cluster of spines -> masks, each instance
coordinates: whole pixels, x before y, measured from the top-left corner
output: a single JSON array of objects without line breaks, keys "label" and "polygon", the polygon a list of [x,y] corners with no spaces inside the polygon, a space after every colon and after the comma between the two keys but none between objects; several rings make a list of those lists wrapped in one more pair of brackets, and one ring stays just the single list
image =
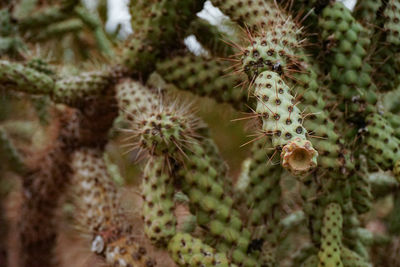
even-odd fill
[{"label": "cluster of spines", "polygon": [[[272,36],[267,33],[261,32],[260,36],[250,37],[251,44],[243,51],[242,66],[243,71],[249,76],[249,79],[251,79],[264,71],[275,71],[281,74],[287,75],[297,67],[297,61],[296,50],[294,48],[295,44],[288,45],[286,39],[281,36]],[[289,40],[294,37],[288,36]]]}]

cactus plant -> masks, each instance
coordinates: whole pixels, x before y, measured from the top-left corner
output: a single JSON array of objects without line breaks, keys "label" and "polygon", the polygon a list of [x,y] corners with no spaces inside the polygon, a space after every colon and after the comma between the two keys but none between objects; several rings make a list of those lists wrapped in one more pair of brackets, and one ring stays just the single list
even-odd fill
[{"label": "cactus plant", "polygon": [[[21,0],[14,4],[0,3],[0,86],[3,96],[0,100],[0,206],[1,210],[0,267],[8,266],[7,262],[17,262],[18,266],[42,266],[77,265],[64,260],[74,245],[83,247],[80,251],[108,266],[228,266],[233,267],[314,266],[396,266],[399,236],[400,122],[397,102],[400,70],[398,60],[400,4],[398,0],[376,1],[358,0],[353,12],[340,1],[315,0],[253,1],[130,0],[126,10],[130,15],[131,36],[122,41],[106,29],[105,2],[92,9],[77,0],[49,1]],[[218,24],[201,18],[196,13],[213,5],[227,16]],[[200,56],[185,42],[194,36],[203,48]],[[17,194],[19,208],[9,211]],[[243,130],[237,133],[231,129],[232,125]],[[243,128],[241,119],[250,122]],[[8,244],[14,237],[18,244]]]}]

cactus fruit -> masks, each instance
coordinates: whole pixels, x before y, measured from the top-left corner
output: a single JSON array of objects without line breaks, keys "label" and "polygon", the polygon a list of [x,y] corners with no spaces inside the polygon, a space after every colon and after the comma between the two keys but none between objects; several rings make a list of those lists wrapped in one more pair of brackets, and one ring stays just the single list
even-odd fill
[{"label": "cactus fruit", "polygon": [[[128,132],[134,133],[132,139],[135,137],[139,138],[138,145],[151,155],[175,155],[175,153],[180,152],[185,155],[182,149],[184,143],[194,135],[197,128],[198,123],[197,119],[190,115],[188,110],[184,108],[177,109],[173,106],[161,106],[162,101],[160,97],[153,93],[146,87],[138,83],[125,80],[117,86],[117,100],[123,111],[125,118],[132,122]],[[178,120],[182,117],[182,120]]]},{"label": "cactus fruit", "polygon": [[201,266],[208,267],[215,266],[226,267],[237,266],[230,263],[227,257],[224,253],[218,252],[213,248],[205,244],[199,239],[193,237],[189,234],[185,233],[177,233],[171,240],[169,243],[168,248],[175,262],[180,266]]},{"label": "cactus fruit", "polygon": [[296,107],[294,98],[291,96],[289,87],[284,82],[276,73],[269,71],[264,71],[258,75],[254,82],[254,86],[255,90],[254,94],[257,99],[257,107],[256,111],[263,121],[262,129],[265,135],[271,136],[272,144],[275,149],[282,149],[281,155],[282,161],[282,166],[286,168],[296,175],[305,173],[316,166],[318,153],[312,146],[311,142],[306,139],[306,131],[302,125],[302,119],[299,109]]},{"label": "cactus fruit", "polygon": [[321,231],[322,237],[321,242],[321,246],[320,250],[318,254],[320,267],[324,266],[328,267],[339,266],[344,266],[341,260],[342,232],[342,211],[340,205],[335,203],[331,203],[325,208],[325,212],[323,221],[323,225]]},{"label": "cactus fruit", "polygon": [[162,157],[150,157],[144,170],[142,186],[142,196],[144,201],[143,208],[143,216],[145,225],[144,229],[147,237],[154,243],[161,246],[166,245],[171,238],[175,235],[176,219],[173,212],[174,206],[173,196],[175,191],[173,181],[173,177],[165,164],[165,158],[161,156]]},{"label": "cactus fruit", "polygon": [[[173,155],[180,152],[182,156],[186,156],[182,148],[185,142],[189,142],[190,137],[194,135],[197,123],[196,119],[189,117],[185,119],[186,111],[184,111],[180,114],[173,114],[174,111],[167,108],[163,112],[157,113],[150,113],[148,117],[141,120],[140,123],[140,128],[138,136],[140,136],[140,146],[148,151],[152,155],[159,155],[168,154]],[[178,120],[182,117],[179,115],[183,115],[183,120]]]},{"label": "cactus fruit", "polygon": [[191,55],[187,55],[185,56],[177,56],[173,58],[157,64],[157,71],[164,78],[166,82],[172,83],[180,89],[190,91],[201,96],[206,96],[211,97],[220,102],[226,102],[232,104],[233,107],[240,110],[245,110],[248,108],[245,105],[247,97],[247,93],[240,86],[243,81],[245,81],[245,77],[238,75],[230,75],[225,71],[229,68],[229,64],[213,59],[209,59],[202,57],[198,57]]},{"label": "cactus fruit", "polygon": [[[290,16],[272,6],[267,9],[268,11],[276,14],[273,20],[269,22],[268,18],[263,18],[266,23],[275,30],[273,31],[259,30],[255,33],[252,33],[249,39],[250,44],[247,48],[243,48],[241,61],[243,70],[247,73],[251,84],[258,74],[265,70],[276,72],[285,78],[286,84],[292,87],[298,102],[298,107],[310,114],[304,118],[303,122],[305,127],[313,138],[312,143],[315,149],[325,156],[318,159],[318,165],[331,170],[341,170],[346,163],[343,156],[343,152],[340,146],[341,142],[338,135],[334,132],[334,124],[329,118],[329,114],[326,110],[326,104],[322,97],[323,93],[318,82],[318,76],[315,70],[317,66],[314,66],[306,55],[299,39],[301,34],[301,30]],[[263,3],[264,8],[269,7]]]}]

